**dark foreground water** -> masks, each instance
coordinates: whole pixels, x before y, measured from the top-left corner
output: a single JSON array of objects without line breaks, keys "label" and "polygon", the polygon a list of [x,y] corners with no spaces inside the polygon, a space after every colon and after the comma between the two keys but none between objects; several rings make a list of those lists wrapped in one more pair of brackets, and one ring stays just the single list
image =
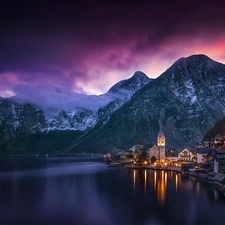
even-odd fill
[{"label": "dark foreground water", "polygon": [[210,224],[225,224],[225,198],[215,189],[213,184],[188,178],[174,172],[155,171],[147,170],[134,170],[123,168],[112,168],[105,164],[102,159],[86,159],[86,162],[82,159],[0,159],[0,224],[44,224],[49,225],[53,224],[68,225],[66,224],[89,225],[158,225],[169,224],[173,225],[180,224],[195,225]]}]

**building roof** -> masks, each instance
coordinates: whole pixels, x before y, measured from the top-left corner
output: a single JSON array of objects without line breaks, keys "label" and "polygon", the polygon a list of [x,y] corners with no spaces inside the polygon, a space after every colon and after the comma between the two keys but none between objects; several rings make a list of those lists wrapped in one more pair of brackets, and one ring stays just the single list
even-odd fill
[{"label": "building roof", "polygon": [[213,172],[209,172],[208,175],[212,177],[213,177],[217,174]]},{"label": "building roof", "polygon": [[200,148],[196,148],[196,153],[203,154],[209,154],[211,150],[212,152],[213,148],[201,147]]},{"label": "building roof", "polygon": [[214,150],[216,153],[217,154],[225,154],[225,149],[214,149]]},{"label": "building roof", "polygon": [[221,173],[220,173],[216,174],[217,175],[213,178],[216,180],[222,182],[225,178],[225,174]]},{"label": "building roof", "polygon": [[143,147],[147,148],[151,148],[155,145],[157,144],[148,144],[143,146]]},{"label": "building roof", "polygon": [[225,154],[217,154],[214,156],[218,159],[225,159]]},{"label": "building roof", "polygon": [[138,149],[140,149],[144,146],[142,145],[136,145],[132,146],[129,150],[133,151],[133,152],[137,150]]},{"label": "building roof", "polygon": [[170,152],[166,151],[165,154],[166,157],[178,157],[178,152]]},{"label": "building roof", "polygon": [[184,148],[182,148],[178,153],[178,154],[184,150],[188,150],[188,151],[193,153],[193,151],[186,147]]},{"label": "building roof", "polygon": [[225,159],[225,149],[213,149],[212,153],[213,153],[214,156],[218,159]]}]

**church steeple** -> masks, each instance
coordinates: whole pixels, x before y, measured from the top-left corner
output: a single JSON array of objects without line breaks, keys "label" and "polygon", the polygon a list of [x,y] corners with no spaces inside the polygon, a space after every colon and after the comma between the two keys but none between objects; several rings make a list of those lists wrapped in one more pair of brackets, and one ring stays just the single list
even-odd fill
[{"label": "church steeple", "polygon": [[160,117],[158,121],[159,123],[159,131],[157,140],[158,142],[158,146],[165,146],[165,137],[162,130],[163,130],[162,127],[162,111],[160,114]]},{"label": "church steeple", "polygon": [[162,111],[160,114],[160,117],[158,121],[159,123],[159,131],[157,139],[157,144],[159,149],[159,153],[158,158],[160,160],[165,158],[165,136],[162,130],[163,130],[162,123]]}]

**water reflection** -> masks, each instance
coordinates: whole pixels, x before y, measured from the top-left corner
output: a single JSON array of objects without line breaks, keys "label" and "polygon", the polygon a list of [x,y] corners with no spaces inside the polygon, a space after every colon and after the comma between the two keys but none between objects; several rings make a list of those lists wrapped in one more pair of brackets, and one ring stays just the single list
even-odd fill
[{"label": "water reflection", "polygon": [[146,194],[147,182],[147,170],[144,170],[144,191]]},{"label": "water reflection", "polygon": [[157,171],[154,171],[154,190],[156,190],[157,178]]},{"label": "water reflection", "polygon": [[165,172],[165,186],[167,186],[167,172]]},{"label": "water reflection", "polygon": [[[170,181],[170,185],[172,185],[174,181],[175,190],[177,193],[179,182],[179,174],[175,174],[174,172],[161,171],[153,170],[155,171],[145,170],[139,170],[133,169],[135,170],[131,170],[133,183],[133,188],[134,190],[138,188],[139,190],[142,186],[143,188],[144,193],[146,193],[151,190],[152,187],[154,189],[153,193],[155,193],[157,198],[159,205],[163,206],[165,202],[167,190],[168,183],[168,179]],[[172,178],[174,177],[175,179]]]},{"label": "water reflection", "polygon": [[178,174],[176,174],[175,177],[176,190],[177,193],[178,185]]},{"label": "water reflection", "polygon": [[143,225],[152,224],[156,225],[177,224],[189,224],[193,225],[204,224],[223,224],[225,217],[224,211],[225,205],[223,197],[211,186],[206,183],[195,181],[174,172],[146,170],[134,170],[123,168],[112,168],[100,163],[75,163],[53,165],[49,167],[33,170],[34,174],[24,171],[16,175],[8,171],[6,177],[0,173],[0,205],[1,211],[0,218],[1,224],[40,224],[73,224],[78,225],[82,224],[89,225],[105,224],[112,225]]},{"label": "water reflection", "polygon": [[161,204],[159,205],[163,205],[165,200],[166,193],[166,189],[164,175],[165,172],[163,171],[162,170],[160,174],[157,175],[159,175],[157,179],[157,194],[158,202]]},{"label": "water reflection", "polygon": [[136,185],[136,175],[137,171],[135,170],[133,170],[133,186],[135,191]]}]

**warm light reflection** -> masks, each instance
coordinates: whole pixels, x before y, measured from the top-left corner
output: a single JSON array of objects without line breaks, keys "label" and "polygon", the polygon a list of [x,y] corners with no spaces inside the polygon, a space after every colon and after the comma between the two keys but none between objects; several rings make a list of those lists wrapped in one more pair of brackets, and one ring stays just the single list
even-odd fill
[{"label": "warm light reflection", "polygon": [[157,175],[156,171],[154,171],[154,188],[156,191],[156,183]]},{"label": "warm light reflection", "polygon": [[162,174],[161,179],[157,179],[157,197],[160,204],[163,205],[165,201],[166,192],[165,185],[164,173],[166,172],[162,171],[160,172],[162,172],[161,174],[161,176]]},{"label": "warm light reflection", "polygon": [[134,190],[136,187],[136,170],[133,170],[133,180]]},{"label": "warm light reflection", "polygon": [[146,194],[146,190],[147,180],[147,170],[144,170],[144,190]]},{"label": "warm light reflection", "polygon": [[177,192],[178,184],[178,175],[176,174],[175,178],[176,190]]},{"label": "warm light reflection", "polygon": [[167,186],[167,172],[165,172],[165,189]]}]

